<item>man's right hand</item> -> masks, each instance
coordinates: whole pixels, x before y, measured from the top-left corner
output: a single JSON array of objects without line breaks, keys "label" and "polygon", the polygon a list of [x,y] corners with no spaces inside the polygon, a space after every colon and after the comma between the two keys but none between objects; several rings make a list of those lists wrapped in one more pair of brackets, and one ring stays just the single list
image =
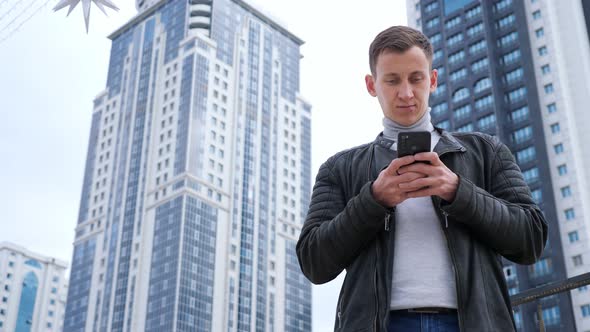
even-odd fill
[{"label": "man's right hand", "polygon": [[414,156],[406,156],[404,157],[394,159],[386,168],[382,170],[377,178],[373,183],[371,188],[373,196],[378,203],[385,207],[393,207],[399,204],[408,198],[407,193],[416,190],[414,189],[401,189],[398,184],[412,181],[426,176],[425,174],[413,172],[407,172],[402,174],[398,174],[398,169],[406,165],[412,164],[415,160]]}]

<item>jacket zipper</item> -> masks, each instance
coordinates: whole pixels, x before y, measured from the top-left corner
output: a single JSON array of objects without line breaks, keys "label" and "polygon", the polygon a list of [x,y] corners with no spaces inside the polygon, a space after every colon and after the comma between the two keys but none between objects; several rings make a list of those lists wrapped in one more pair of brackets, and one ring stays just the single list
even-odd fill
[{"label": "jacket zipper", "polygon": [[[373,285],[374,289],[375,301],[375,310],[374,327],[374,331],[377,332],[378,330],[378,326],[379,318],[378,320],[379,314],[379,305],[377,293],[377,260],[379,256],[379,255],[377,255],[375,261],[374,280]],[[379,251],[377,246],[377,253],[379,254]]]},{"label": "jacket zipper", "polygon": [[[448,216],[449,214],[440,207],[440,198],[436,202],[432,201],[444,217],[445,226],[443,230],[447,244],[448,249],[451,257],[453,272],[455,276],[457,303],[458,308],[457,313],[458,317],[459,329],[460,331],[464,331],[462,317],[462,313],[460,301],[461,300],[460,293],[460,288],[458,285],[459,281],[460,281],[456,267],[456,258],[453,250],[449,240],[448,229]],[[444,151],[439,154],[439,159],[445,154],[449,152],[454,152],[463,151],[462,150],[448,150]],[[441,222],[442,225],[442,219]]]},{"label": "jacket zipper", "polygon": [[396,209],[395,205],[394,207],[388,208],[388,211],[384,219],[384,226],[385,224],[384,230],[388,232],[389,232],[390,228],[391,220],[391,216],[395,213]]},{"label": "jacket zipper", "polygon": [[460,331],[464,331],[462,322],[461,311],[462,313],[460,301],[461,299],[460,294],[460,290],[458,285],[459,281],[459,277],[456,268],[456,258],[449,241],[448,234],[448,225],[447,214],[441,210],[439,210],[445,214],[445,220],[447,223],[447,227],[443,229],[447,243],[447,247],[448,247],[451,258],[453,271],[455,276],[456,287],[457,304],[458,308],[457,313],[458,317],[459,329]]},{"label": "jacket zipper", "polygon": [[445,224],[445,228],[449,229],[448,228],[448,213],[445,211],[441,209],[441,211],[444,217]]}]

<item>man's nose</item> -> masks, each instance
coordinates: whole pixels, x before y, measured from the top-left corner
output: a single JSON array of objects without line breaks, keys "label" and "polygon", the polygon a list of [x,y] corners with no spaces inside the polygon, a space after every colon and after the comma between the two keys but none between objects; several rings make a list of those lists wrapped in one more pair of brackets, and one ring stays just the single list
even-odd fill
[{"label": "man's nose", "polygon": [[399,92],[399,97],[402,99],[408,99],[413,97],[413,93],[410,84],[406,82],[405,82],[401,84]]}]

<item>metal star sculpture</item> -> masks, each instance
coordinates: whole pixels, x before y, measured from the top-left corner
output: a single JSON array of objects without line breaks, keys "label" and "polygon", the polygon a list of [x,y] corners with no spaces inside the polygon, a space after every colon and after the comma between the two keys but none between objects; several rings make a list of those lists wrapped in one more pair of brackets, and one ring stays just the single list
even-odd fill
[{"label": "metal star sculpture", "polygon": [[82,4],[83,12],[86,28],[87,34],[88,32],[89,20],[89,16],[90,12],[91,2],[94,2],[97,7],[107,16],[104,6],[108,7],[114,10],[118,11],[120,9],[116,5],[109,0],[60,0],[58,4],[52,10],[57,11],[69,5],[68,16],[73,10],[77,5],[80,1]]}]

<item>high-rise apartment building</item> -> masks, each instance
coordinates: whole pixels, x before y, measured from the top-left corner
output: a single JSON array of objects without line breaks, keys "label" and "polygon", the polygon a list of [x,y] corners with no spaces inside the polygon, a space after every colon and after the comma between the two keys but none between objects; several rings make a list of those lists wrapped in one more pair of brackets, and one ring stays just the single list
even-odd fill
[{"label": "high-rise apartment building", "polygon": [[[439,71],[439,86],[430,99],[433,120],[438,126],[457,131],[481,131],[497,136],[511,148],[535,199],[544,211],[550,227],[548,245],[539,262],[530,266],[517,266],[505,260],[505,273],[511,294],[590,271],[589,170],[583,166],[590,163],[590,149],[584,147],[589,140],[590,114],[583,108],[590,93],[590,51],[582,1],[518,0],[407,0],[408,24],[422,30],[431,40],[434,46],[434,67]],[[546,331],[590,331],[590,288],[583,287],[567,293],[563,293],[540,300]],[[515,320],[520,331],[537,331],[539,326],[536,318],[537,302],[515,307]]]},{"label": "high-rise apartment building", "polygon": [[300,271],[294,248],[307,210],[311,188],[310,118],[311,106],[299,95],[299,69],[301,40],[268,16],[241,0],[164,0],[160,1],[135,1],[139,14],[111,35],[112,45],[106,89],[95,98],[73,259],[64,331],[311,331],[311,286]]},{"label": "high-rise apartment building", "polygon": [[0,331],[17,331],[21,332],[34,331],[61,332],[63,327],[67,284],[65,278],[65,271],[67,267],[67,263],[60,260],[35,253],[15,244],[7,242],[0,242]]}]

